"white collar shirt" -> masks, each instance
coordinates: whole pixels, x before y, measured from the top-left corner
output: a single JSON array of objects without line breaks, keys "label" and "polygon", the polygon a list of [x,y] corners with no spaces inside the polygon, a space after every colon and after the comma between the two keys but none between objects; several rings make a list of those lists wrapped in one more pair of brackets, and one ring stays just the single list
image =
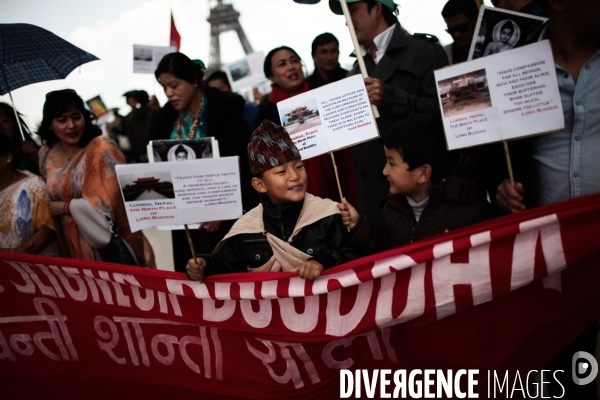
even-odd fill
[{"label": "white collar shirt", "polygon": [[[394,24],[382,32],[373,39],[374,44],[377,48],[376,55],[371,54],[372,57],[376,65],[381,59],[386,51],[394,31],[397,24]],[[360,45],[361,54],[364,56],[370,52],[368,47]]]}]

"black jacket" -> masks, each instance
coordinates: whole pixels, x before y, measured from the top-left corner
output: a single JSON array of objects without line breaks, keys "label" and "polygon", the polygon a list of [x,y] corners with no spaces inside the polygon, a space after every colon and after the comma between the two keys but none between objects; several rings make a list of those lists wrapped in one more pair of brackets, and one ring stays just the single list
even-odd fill
[{"label": "black jacket", "polygon": [[[342,224],[340,213],[324,218],[302,229],[293,239],[292,246],[311,256],[311,259],[319,262],[327,269],[344,263],[357,258],[352,242],[352,238]],[[248,268],[258,268],[269,260],[274,253],[264,234],[241,234],[232,237],[226,242],[218,254],[205,254],[200,256],[206,260],[207,265],[204,271],[205,276],[229,273],[248,272]],[[265,230],[286,242],[292,234],[304,202],[275,205],[263,197],[262,203],[263,209],[263,219]]]},{"label": "black jacket", "polygon": [[338,64],[337,68],[334,70],[328,80],[324,80],[318,72],[316,66],[312,75],[311,75],[305,80],[308,82],[310,89],[315,89],[330,83],[338,81],[347,77],[348,73],[348,70],[344,69]]},{"label": "black jacket", "polygon": [[493,211],[491,205],[483,198],[477,195],[475,188],[475,181],[471,178],[473,171],[473,165],[471,160],[463,156],[454,171],[446,180],[435,185],[429,197],[429,203],[422,213],[418,223],[415,219],[413,211],[407,200],[405,195],[388,195],[382,203],[382,218],[377,226],[362,215],[353,230],[356,247],[366,254],[371,254],[389,249],[421,239],[463,227],[493,218]]}]

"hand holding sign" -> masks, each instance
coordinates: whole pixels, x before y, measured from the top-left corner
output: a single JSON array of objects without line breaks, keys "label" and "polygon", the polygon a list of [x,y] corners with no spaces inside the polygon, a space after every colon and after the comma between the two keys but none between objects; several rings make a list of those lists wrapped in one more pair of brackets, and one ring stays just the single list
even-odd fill
[{"label": "hand holding sign", "polygon": [[206,267],[206,261],[202,258],[198,257],[194,260],[193,258],[189,260],[186,267],[187,273],[191,280],[197,281],[201,282],[204,277],[204,270]]}]

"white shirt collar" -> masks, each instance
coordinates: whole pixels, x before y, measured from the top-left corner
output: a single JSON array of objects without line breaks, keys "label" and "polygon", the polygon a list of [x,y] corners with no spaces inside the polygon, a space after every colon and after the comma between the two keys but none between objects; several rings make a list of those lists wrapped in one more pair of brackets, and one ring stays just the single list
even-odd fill
[{"label": "white shirt collar", "polygon": [[[382,32],[373,39],[374,43],[377,48],[376,55],[371,55],[373,58],[376,65],[379,62],[385,53],[386,51],[396,26],[396,24],[392,24],[389,28]],[[362,45],[360,47],[362,56],[364,56],[369,53],[369,49]]]}]

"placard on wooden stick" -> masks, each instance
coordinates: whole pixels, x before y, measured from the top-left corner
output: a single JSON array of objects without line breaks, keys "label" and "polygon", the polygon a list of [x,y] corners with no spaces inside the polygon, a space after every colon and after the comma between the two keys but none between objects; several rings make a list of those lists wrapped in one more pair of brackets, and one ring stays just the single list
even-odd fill
[{"label": "placard on wooden stick", "polygon": [[144,164],[117,165],[116,170],[124,201],[128,219],[133,232],[152,226],[179,225],[235,219],[242,217],[242,208],[238,157],[200,159],[184,162],[167,162]]}]

